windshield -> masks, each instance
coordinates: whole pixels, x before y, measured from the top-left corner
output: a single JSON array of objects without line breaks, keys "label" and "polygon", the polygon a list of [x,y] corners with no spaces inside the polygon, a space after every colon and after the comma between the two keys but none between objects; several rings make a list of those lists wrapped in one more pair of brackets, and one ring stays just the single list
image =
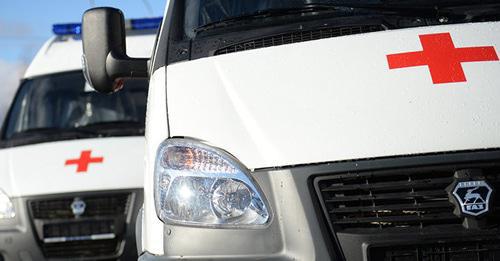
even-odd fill
[{"label": "windshield", "polygon": [[186,3],[186,17],[185,22],[186,34],[192,36],[196,28],[215,22],[224,20],[228,18],[242,16],[256,13],[260,11],[271,9],[296,8],[312,2],[317,3],[331,2],[332,1],[318,0],[314,1],[300,0],[247,0],[243,1],[229,0],[188,0]]},{"label": "windshield", "polygon": [[95,92],[86,82],[81,71],[39,77],[24,82],[20,88],[10,111],[4,130],[3,139],[29,138],[34,135],[41,139],[52,134],[57,134],[61,137],[66,137],[63,133],[105,134],[114,129],[118,129],[121,135],[133,135],[140,134],[144,127],[147,90],[147,80],[132,80],[126,81],[124,89],[116,94],[107,96]]},{"label": "windshield", "polygon": [[231,0],[186,0],[184,26],[186,35],[191,38],[196,35],[196,29],[207,25],[237,17],[241,17],[264,13],[271,10],[286,10],[303,8],[313,6],[325,6],[364,7],[404,7],[416,9],[427,7],[433,9],[437,7],[464,5],[474,5],[490,3],[498,3],[498,0],[482,0],[478,1],[452,0],[445,1],[441,0],[403,0],[399,1],[387,0],[347,0],[343,1],[335,0],[247,0],[243,1]]}]

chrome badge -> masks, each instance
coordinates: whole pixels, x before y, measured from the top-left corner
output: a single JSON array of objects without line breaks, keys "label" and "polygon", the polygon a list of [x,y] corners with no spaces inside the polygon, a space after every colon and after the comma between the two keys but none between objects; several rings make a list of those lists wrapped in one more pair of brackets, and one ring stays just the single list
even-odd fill
[{"label": "chrome badge", "polygon": [[476,181],[468,181],[458,182],[455,187],[453,191],[453,195],[459,204],[462,214],[465,214],[473,216],[478,216],[485,213],[489,212],[489,203],[490,197],[492,193],[492,188],[483,180]]},{"label": "chrome badge", "polygon": [[76,216],[74,217],[78,217],[84,214],[86,206],[85,202],[81,199],[79,198],[75,198],[71,204],[70,206],[72,210],[72,213]]}]

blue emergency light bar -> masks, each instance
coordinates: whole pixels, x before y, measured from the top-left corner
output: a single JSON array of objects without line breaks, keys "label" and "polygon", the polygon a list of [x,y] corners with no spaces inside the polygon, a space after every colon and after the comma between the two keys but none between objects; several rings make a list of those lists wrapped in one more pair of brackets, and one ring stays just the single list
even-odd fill
[{"label": "blue emergency light bar", "polygon": [[[157,29],[160,27],[163,17],[156,17],[152,18],[144,18],[125,20],[125,26],[127,30],[140,30]],[[53,24],[53,33],[60,36],[65,35],[80,35],[82,27],[81,23],[70,23],[66,24]]]},{"label": "blue emergency light bar", "polygon": [[130,21],[130,25],[132,30],[139,30],[156,29],[160,27],[163,17],[157,17],[155,18],[150,18],[132,19],[128,21]]},{"label": "blue emergency light bar", "polygon": [[56,35],[77,35],[81,34],[81,27],[82,27],[80,23],[70,23],[66,24],[54,24],[53,27],[53,33]]}]

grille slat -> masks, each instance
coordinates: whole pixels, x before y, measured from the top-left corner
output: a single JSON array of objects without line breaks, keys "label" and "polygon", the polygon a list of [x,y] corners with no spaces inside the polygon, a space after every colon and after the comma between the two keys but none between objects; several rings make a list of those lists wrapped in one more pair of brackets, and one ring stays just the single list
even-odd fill
[{"label": "grille slat", "polygon": [[376,200],[393,199],[411,199],[415,198],[436,197],[447,197],[446,193],[442,190],[430,190],[428,191],[409,192],[405,193],[386,193],[381,195],[377,195],[369,196],[371,195],[363,196],[347,196],[331,198],[324,201],[327,203],[337,202],[360,201]]},{"label": "grille slat", "polygon": [[313,30],[306,30],[298,32],[287,33],[255,39],[223,47],[215,51],[214,55],[219,55],[254,49],[302,42],[348,35],[381,31],[385,28],[381,25],[357,25],[355,26],[349,26],[317,29]]},{"label": "grille slat", "polygon": [[424,210],[432,208],[453,208],[452,204],[448,202],[427,202],[429,203],[409,204],[399,204],[385,205],[366,207],[346,207],[334,209],[329,211],[329,213],[334,214],[343,213],[366,212],[370,212],[383,213],[398,210],[404,209],[406,211],[413,211]]},{"label": "grille slat", "polygon": [[381,182],[369,184],[363,184],[347,185],[343,183],[339,183],[331,185],[328,187],[321,190],[327,192],[345,191],[354,190],[372,190],[370,191],[379,190],[401,189],[412,188],[431,188],[440,187],[444,184],[451,184],[454,178],[450,177],[448,178],[425,179],[423,180],[409,180],[401,181],[385,182]]},{"label": "grille slat", "polygon": [[400,216],[378,217],[365,217],[345,218],[341,220],[338,220],[334,223],[341,225],[346,224],[344,225],[359,224],[374,224],[378,225],[386,223],[403,222],[423,222],[445,220],[455,220],[458,218],[454,215],[450,213],[448,214],[433,214],[435,215],[430,214],[425,216],[419,216],[415,217],[409,216]]}]

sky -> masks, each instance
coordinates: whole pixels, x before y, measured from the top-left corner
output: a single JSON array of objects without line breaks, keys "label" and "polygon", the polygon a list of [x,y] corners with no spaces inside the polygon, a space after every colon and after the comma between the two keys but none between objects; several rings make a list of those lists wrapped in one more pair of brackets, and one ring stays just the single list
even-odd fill
[{"label": "sky", "polygon": [[0,7],[0,122],[3,122],[4,114],[11,102],[12,98],[24,71],[39,49],[52,35],[52,25],[56,23],[65,23],[80,22],[83,12],[91,7],[108,6],[119,8],[124,12],[125,18],[157,17],[163,15],[165,0],[42,0],[2,0]]}]

